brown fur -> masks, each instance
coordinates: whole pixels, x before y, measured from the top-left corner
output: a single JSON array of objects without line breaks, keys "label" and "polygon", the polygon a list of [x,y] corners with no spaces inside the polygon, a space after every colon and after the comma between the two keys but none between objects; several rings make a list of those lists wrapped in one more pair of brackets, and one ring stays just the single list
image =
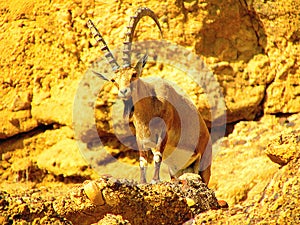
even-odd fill
[{"label": "brown fur", "polygon": [[[177,177],[186,172],[199,173],[207,185],[210,177],[211,149],[211,143],[209,133],[205,123],[196,108],[186,96],[181,95],[174,89],[172,85],[161,79],[154,78],[145,80],[136,76],[142,72],[137,68],[127,68],[117,71],[115,81],[118,85],[119,90],[130,87],[130,92],[129,96],[134,104],[133,121],[136,131],[136,138],[141,153],[141,157],[148,159],[146,151],[151,149],[144,145],[145,141],[153,144],[152,149],[152,153],[161,152],[163,160],[168,158],[176,148],[181,137],[182,141],[180,148],[186,150],[191,156],[189,160],[180,168],[175,168],[176,171],[170,171],[171,177]],[[152,129],[149,125],[152,119],[157,117],[162,119],[165,124],[165,133],[161,134],[159,129],[164,127],[157,125],[158,130]],[[184,119],[191,119],[190,123],[186,123],[184,128],[180,117],[177,110],[183,111],[183,115],[187,115]],[[155,136],[163,135],[163,139],[161,144],[157,143]],[[176,159],[169,162],[171,167],[176,167]],[[206,158],[201,161],[203,155],[206,149]],[[188,131],[186,134],[181,134],[182,130]],[[197,143],[193,149],[193,143],[196,139]],[[179,108],[171,104],[175,102]],[[192,133],[196,131],[198,131],[197,135]],[[145,177],[140,179],[145,182]],[[202,163],[202,171],[199,172]],[[193,116],[198,118],[192,118]],[[155,179],[160,179],[156,177]]]},{"label": "brown fur", "polygon": [[116,75],[111,79],[106,78],[102,74],[95,72],[100,78],[113,81],[119,90],[118,96],[123,100],[125,105],[124,116],[132,115],[133,121],[136,131],[136,138],[140,153],[141,182],[146,182],[146,170],[148,159],[148,150],[151,149],[154,155],[155,169],[153,180],[155,182],[159,181],[159,173],[162,158],[168,164],[171,177],[177,177],[186,172],[190,172],[199,173],[207,185],[210,177],[211,151],[211,144],[209,132],[200,114],[187,96],[180,94],[174,89],[172,85],[160,79],[144,79],[140,78],[142,70],[147,60],[147,54],[140,60],[135,67],[131,67],[131,47],[133,36],[136,26],[142,17],[147,16],[151,17],[155,22],[162,33],[158,19],[152,10],[145,8],[140,8],[131,19],[125,35],[123,54],[123,67],[120,68],[98,30],[90,20],[87,25],[91,30],[93,35],[98,42],[102,44],[102,50]]}]

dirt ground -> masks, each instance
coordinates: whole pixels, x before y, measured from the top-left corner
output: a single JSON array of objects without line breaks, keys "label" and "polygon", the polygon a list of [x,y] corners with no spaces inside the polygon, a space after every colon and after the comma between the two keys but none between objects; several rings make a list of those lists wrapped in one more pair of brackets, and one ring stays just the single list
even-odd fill
[{"label": "dirt ground", "polygon": [[[300,71],[299,67],[300,25],[299,18],[300,4],[295,1],[204,1],[101,1],[88,0],[78,1],[42,1],[0,0],[0,137],[0,224],[154,224],[200,224],[300,224],[300,167]],[[162,27],[164,40],[168,41],[198,55],[213,73],[223,94],[226,108],[226,126],[218,125],[214,136],[212,174],[208,189],[199,181],[187,187],[188,179],[175,184],[169,181],[168,168],[163,164],[161,184],[140,186],[135,182],[139,179],[138,156],[137,152],[121,144],[114,134],[112,114],[116,101],[116,88],[106,83],[101,91],[89,89],[94,95],[86,99],[95,101],[90,108],[95,129],[82,128],[83,134],[75,130],[85,118],[84,109],[76,108],[80,101],[80,86],[88,76],[87,70],[95,65],[103,56],[86,25],[87,19],[92,19],[112,50],[120,50],[129,19],[139,6],[147,6],[157,14]],[[188,94],[210,126],[213,120],[205,89],[190,79],[184,71],[161,62],[151,62],[145,67],[144,76],[155,75],[173,82]],[[159,40],[160,34],[151,19],[143,19],[137,29],[134,40]],[[97,206],[87,195],[86,180],[96,180],[101,194],[105,199],[104,203]],[[229,204],[229,208],[216,209],[214,198],[225,200]],[[104,146],[101,151],[96,150],[100,139]],[[148,178],[152,175],[154,169],[149,167]],[[97,68],[105,69],[101,61]],[[89,80],[90,84],[96,84],[98,80]],[[193,63],[184,59],[189,66]]]}]

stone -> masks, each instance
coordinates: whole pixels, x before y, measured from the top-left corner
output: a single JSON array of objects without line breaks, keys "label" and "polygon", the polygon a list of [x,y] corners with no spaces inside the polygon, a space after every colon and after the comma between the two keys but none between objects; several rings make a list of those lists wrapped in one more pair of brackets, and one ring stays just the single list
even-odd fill
[{"label": "stone", "polygon": [[265,151],[267,155],[272,161],[281,165],[285,165],[291,161],[297,154],[300,148],[300,130],[294,130],[287,132],[281,133],[272,139],[268,145]]},{"label": "stone", "polygon": [[104,200],[102,195],[102,191],[99,187],[96,182],[92,181],[90,181],[85,184],[84,185],[84,191],[87,196],[91,201],[93,204],[97,205],[101,205],[105,204],[105,200]]}]

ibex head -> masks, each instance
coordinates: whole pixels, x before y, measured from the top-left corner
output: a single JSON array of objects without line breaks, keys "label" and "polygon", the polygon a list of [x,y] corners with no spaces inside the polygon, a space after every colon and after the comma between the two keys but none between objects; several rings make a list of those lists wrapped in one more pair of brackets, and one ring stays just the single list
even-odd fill
[{"label": "ibex head", "polygon": [[142,70],[145,65],[147,61],[147,54],[140,59],[135,66],[131,66],[131,49],[134,32],[137,25],[140,19],[145,16],[149,16],[154,20],[162,34],[161,28],[158,20],[154,12],[147,8],[142,7],[138,9],[136,13],[131,19],[125,35],[124,47],[123,52],[123,65],[121,69],[116,60],[110,51],[106,43],[101,35],[91,20],[88,21],[87,25],[91,30],[94,37],[98,42],[102,44],[101,50],[105,52],[105,56],[110,64],[115,74],[112,78],[108,78],[97,72],[92,71],[101,78],[106,80],[111,81],[115,84],[118,89],[118,96],[125,101],[130,100],[131,96],[131,83],[138,78],[141,74]]},{"label": "ibex head", "polygon": [[118,97],[124,100],[128,100],[131,96],[131,88],[132,90],[131,83],[134,81],[139,78],[145,65],[146,64],[148,55],[146,54],[145,56],[140,59],[134,67],[131,66],[120,69],[116,71],[115,72],[115,76],[109,80],[115,84],[115,85],[118,89]]}]

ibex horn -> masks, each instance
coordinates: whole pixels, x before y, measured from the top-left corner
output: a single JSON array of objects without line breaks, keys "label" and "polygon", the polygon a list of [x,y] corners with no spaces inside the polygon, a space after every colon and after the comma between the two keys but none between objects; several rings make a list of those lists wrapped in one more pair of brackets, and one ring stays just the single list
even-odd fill
[{"label": "ibex horn", "polygon": [[137,10],[135,15],[131,17],[129,25],[125,34],[126,35],[125,37],[123,53],[123,67],[125,68],[130,66],[131,64],[131,49],[134,32],[137,25],[140,19],[145,16],[149,16],[150,17],[154,20],[158,27],[162,37],[162,30],[160,25],[158,19],[153,11],[148,8],[144,7],[142,7]]},{"label": "ibex horn", "polygon": [[105,56],[111,66],[113,71],[116,71],[120,67],[108,47],[102,36],[91,20],[88,20],[87,25],[88,27],[91,31],[95,39],[98,43],[102,43],[101,49],[105,54]]}]

